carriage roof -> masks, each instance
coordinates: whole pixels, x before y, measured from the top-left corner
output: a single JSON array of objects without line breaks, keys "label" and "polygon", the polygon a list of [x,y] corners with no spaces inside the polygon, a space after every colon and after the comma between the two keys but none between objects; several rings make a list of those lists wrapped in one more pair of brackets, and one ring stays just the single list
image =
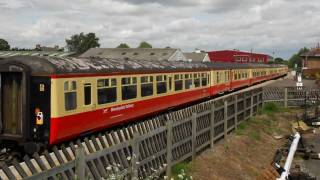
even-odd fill
[{"label": "carriage roof", "polygon": [[66,74],[89,73],[116,73],[127,72],[131,73],[148,72],[165,72],[188,71],[200,70],[221,69],[234,69],[257,68],[267,68],[272,66],[264,64],[250,64],[232,63],[208,62],[204,63],[198,62],[169,61],[165,60],[158,61],[144,60],[136,60],[132,59],[128,60],[120,59],[96,58],[62,57],[41,57],[19,56],[15,56],[0,61],[0,66],[3,66],[7,64],[21,65],[23,67],[27,67],[31,72],[31,74]]}]

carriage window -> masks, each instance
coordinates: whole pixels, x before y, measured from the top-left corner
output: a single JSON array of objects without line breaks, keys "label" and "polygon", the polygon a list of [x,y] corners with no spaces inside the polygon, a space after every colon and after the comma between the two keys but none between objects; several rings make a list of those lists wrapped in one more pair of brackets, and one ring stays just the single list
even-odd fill
[{"label": "carriage window", "polygon": [[183,79],[182,81],[183,77],[182,75],[176,75],[174,76],[175,84],[175,91],[178,91],[183,89]]},{"label": "carriage window", "polygon": [[194,74],[194,86],[196,87],[200,87],[201,83],[200,85],[200,74],[196,73],[198,74]]},{"label": "carriage window", "polygon": [[201,75],[202,79],[201,77],[202,86],[207,86],[207,74],[206,73],[202,73]]},{"label": "carriage window", "polygon": [[116,88],[117,82],[115,78],[110,78],[112,79],[99,79],[97,82],[98,104],[104,104],[114,102],[116,102],[117,98],[117,86]]},{"label": "carriage window", "polygon": [[167,78],[167,75],[159,75],[156,77],[157,83],[157,94],[159,94],[166,93],[167,91],[167,80],[166,82]]},{"label": "carriage window", "polygon": [[89,82],[88,84],[84,84],[84,104],[86,105],[90,105],[91,103],[91,85]]},{"label": "carriage window", "polygon": [[185,89],[191,89],[192,87],[192,74],[185,74]]},{"label": "carriage window", "polygon": [[76,109],[77,105],[77,98],[76,85],[76,81],[72,81],[70,84],[67,80],[64,84],[64,88],[65,92],[64,91],[65,101],[65,110],[68,111]]},{"label": "carriage window", "polygon": [[144,76],[140,78],[141,82],[141,96],[143,97],[153,95],[153,76]]},{"label": "carriage window", "polygon": [[137,97],[137,81],[136,77],[124,77],[126,78],[122,78],[122,100],[126,100],[133,99]]}]

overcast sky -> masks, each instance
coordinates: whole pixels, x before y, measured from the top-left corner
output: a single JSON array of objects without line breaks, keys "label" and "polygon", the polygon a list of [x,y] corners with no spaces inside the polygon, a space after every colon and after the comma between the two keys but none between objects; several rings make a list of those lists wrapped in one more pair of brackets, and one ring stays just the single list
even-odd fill
[{"label": "overcast sky", "polygon": [[320,40],[320,0],[314,0],[116,0],[6,0],[0,0],[0,38],[6,39],[12,46],[32,48],[39,43],[46,46],[65,45],[65,39],[76,33],[85,32],[95,32],[100,39],[101,47],[114,47],[123,42],[134,48],[142,41],[147,41],[155,47],[173,47],[180,48],[185,51],[192,51],[196,48],[208,50],[235,49],[265,53],[272,55],[288,58],[301,47],[314,47]]}]

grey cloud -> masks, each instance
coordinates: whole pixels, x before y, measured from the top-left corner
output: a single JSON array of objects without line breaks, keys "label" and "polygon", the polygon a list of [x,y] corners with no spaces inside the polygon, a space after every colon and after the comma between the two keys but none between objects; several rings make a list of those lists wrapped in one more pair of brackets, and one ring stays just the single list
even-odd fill
[{"label": "grey cloud", "polygon": [[199,3],[199,1],[195,0],[120,0],[120,1],[132,4],[140,5],[147,4],[159,4],[165,6],[191,6],[198,5]]},{"label": "grey cloud", "polygon": [[65,45],[65,39],[76,33],[85,32],[95,32],[100,38],[102,47],[114,47],[123,42],[127,43],[134,48],[141,41],[148,41],[156,47],[176,47],[188,51],[198,48],[207,50],[220,49],[232,49],[251,50],[269,53],[276,52],[276,56],[288,57],[300,47],[305,46],[309,47],[319,42],[320,3],[316,0],[304,1],[270,0],[263,1],[259,0],[239,0],[235,1],[227,0],[173,1],[165,0],[161,1],[153,0],[132,1],[126,0],[115,1],[111,0],[68,0],[49,0],[1,0],[0,7],[1,13],[0,20],[2,24],[0,31],[1,38],[7,39],[12,46],[27,47],[33,47],[38,43],[51,46],[57,44],[61,46]]}]

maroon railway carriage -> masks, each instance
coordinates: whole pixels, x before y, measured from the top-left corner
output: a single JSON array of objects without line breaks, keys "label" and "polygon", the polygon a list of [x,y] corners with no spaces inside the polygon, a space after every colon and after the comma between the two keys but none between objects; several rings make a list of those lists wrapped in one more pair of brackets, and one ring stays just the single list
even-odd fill
[{"label": "maroon railway carriage", "polygon": [[[18,145],[24,147],[26,153],[32,153],[38,151],[40,147],[56,144],[86,134],[98,131],[106,128],[187,103],[205,98],[227,91],[250,85],[256,82],[278,77],[285,73],[280,71],[282,67],[217,63],[201,63],[156,61],[89,58],[69,58],[16,56],[0,61],[0,137],[1,145]],[[277,71],[277,73],[269,73]]]}]

